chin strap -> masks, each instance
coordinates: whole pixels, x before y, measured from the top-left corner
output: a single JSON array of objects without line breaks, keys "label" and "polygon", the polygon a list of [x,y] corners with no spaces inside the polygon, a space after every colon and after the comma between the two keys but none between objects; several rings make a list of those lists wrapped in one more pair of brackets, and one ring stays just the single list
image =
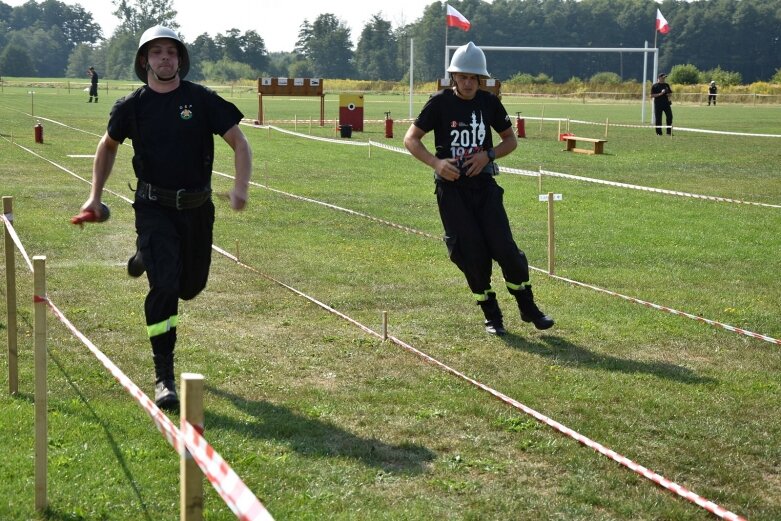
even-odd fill
[{"label": "chin strap", "polygon": [[176,76],[179,72],[179,71],[178,67],[174,75],[168,78],[163,78],[159,77],[149,64],[150,63],[147,63],[146,68],[147,72],[151,72],[153,74],[157,81],[164,83],[173,81],[176,77]]}]

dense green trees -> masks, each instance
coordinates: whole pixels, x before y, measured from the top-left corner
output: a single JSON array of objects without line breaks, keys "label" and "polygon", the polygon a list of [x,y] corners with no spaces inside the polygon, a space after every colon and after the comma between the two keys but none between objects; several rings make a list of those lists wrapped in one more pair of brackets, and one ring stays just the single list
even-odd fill
[{"label": "dense green trees", "polygon": [[[688,64],[722,84],[772,80],[781,66],[781,0],[663,0],[661,5],[653,0],[492,0],[450,0],[453,5],[473,23],[470,32],[447,29],[447,44],[458,45],[471,41],[483,46],[642,48],[646,41],[652,47],[657,36],[661,71]],[[414,39],[414,79],[428,81],[445,75],[445,2],[431,1],[415,22],[395,28],[378,13],[371,17],[352,46],[350,28],[328,12],[301,23],[297,45],[288,53],[268,54],[261,33],[231,29],[215,35],[203,34],[187,44],[193,59],[191,78],[201,80],[208,69],[211,79],[228,79],[240,75],[343,78],[402,80],[409,73],[409,39]],[[95,65],[105,78],[133,79],[132,62],[140,32],[157,22],[178,29],[172,1],[112,0],[120,23],[114,34],[104,36],[85,9],[56,0],[30,1],[13,8],[0,1],[0,75],[51,76],[82,76],[85,65]],[[489,52],[489,71],[499,79],[545,76],[558,83],[602,73],[616,74],[623,80],[641,80],[644,74],[642,53]],[[660,8],[672,27],[668,35],[656,35],[654,25],[656,8]]]}]

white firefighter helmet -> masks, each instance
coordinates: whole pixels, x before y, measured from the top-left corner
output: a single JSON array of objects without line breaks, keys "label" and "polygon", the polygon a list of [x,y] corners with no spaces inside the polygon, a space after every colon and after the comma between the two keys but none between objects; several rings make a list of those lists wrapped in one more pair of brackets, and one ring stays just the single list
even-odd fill
[{"label": "white firefighter helmet", "polygon": [[178,49],[179,68],[178,72],[181,80],[189,73],[190,64],[188,51],[175,31],[167,27],[157,25],[146,30],[142,35],[140,39],[135,59],[134,69],[137,76],[142,82],[147,83],[147,72],[145,67],[141,65],[140,57],[146,57],[146,45],[153,40],[161,38],[171,39],[175,42]]},{"label": "white firefighter helmet", "polygon": [[447,70],[448,73],[457,73],[474,74],[486,78],[490,78],[490,74],[487,72],[486,59],[483,51],[472,42],[457,48],[453,54],[450,65]]}]

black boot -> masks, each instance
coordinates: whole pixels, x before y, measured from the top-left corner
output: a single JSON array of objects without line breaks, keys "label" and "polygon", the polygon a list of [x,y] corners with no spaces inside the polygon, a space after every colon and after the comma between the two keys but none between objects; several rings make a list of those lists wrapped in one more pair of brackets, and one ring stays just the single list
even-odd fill
[{"label": "black boot", "polygon": [[518,290],[509,289],[510,293],[514,295],[517,301],[521,315],[521,319],[525,322],[533,323],[537,329],[542,330],[551,328],[555,323],[553,319],[542,312],[535,304],[531,286],[530,285]]},{"label": "black boot", "polygon": [[496,300],[496,294],[492,292],[487,293],[488,299],[484,301],[479,301],[478,304],[481,307],[486,319],[484,324],[486,332],[493,335],[501,336],[507,334],[503,324],[503,316]]},{"label": "black boot", "polygon": [[90,97],[88,101],[88,103],[92,103],[92,97]]},{"label": "black boot", "polygon": [[178,411],[179,407],[179,400],[175,385],[174,366],[174,355],[173,348],[165,347],[163,348],[153,345],[153,357],[156,377],[155,394],[155,403],[160,409],[172,411]]}]

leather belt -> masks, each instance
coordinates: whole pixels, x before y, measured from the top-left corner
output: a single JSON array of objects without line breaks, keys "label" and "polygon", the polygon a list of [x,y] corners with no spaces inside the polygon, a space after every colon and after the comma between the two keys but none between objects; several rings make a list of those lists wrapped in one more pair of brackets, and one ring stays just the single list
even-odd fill
[{"label": "leather belt", "polygon": [[193,209],[201,206],[211,198],[211,189],[207,188],[198,190],[186,189],[173,190],[161,188],[141,180],[138,180],[136,194],[139,198],[179,210]]}]

